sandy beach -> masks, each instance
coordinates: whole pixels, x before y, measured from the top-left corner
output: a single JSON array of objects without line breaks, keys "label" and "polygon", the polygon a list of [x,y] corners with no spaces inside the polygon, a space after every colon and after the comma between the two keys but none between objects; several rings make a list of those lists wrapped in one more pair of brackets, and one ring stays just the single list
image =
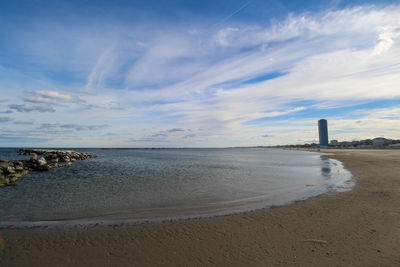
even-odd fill
[{"label": "sandy beach", "polygon": [[356,184],[351,192],[332,192],[286,206],[212,218],[186,220],[160,224],[145,224],[126,227],[101,227],[85,230],[23,229],[0,229],[0,266],[400,266],[400,150],[327,150],[335,154],[330,157],[340,160],[353,173]]}]

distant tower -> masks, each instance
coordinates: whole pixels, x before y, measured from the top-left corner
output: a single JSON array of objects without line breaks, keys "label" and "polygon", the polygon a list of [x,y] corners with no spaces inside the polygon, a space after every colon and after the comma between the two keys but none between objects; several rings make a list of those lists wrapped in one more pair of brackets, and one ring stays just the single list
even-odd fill
[{"label": "distant tower", "polygon": [[323,119],[321,119],[318,121],[319,135],[319,140],[320,146],[324,146],[327,147],[329,142],[328,141],[328,133],[327,120]]}]

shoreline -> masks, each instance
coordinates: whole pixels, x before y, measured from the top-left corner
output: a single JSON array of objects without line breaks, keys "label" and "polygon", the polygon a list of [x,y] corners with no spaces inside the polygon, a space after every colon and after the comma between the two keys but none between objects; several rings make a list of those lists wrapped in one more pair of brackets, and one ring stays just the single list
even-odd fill
[{"label": "shoreline", "polygon": [[356,183],[350,192],[330,192],[283,206],[215,217],[174,221],[166,223],[132,225],[134,226],[94,228],[89,230],[0,229],[1,236],[4,241],[4,248],[0,249],[0,265],[11,266],[91,266],[114,265],[123,266],[142,265],[223,265],[268,265],[272,266],[289,265],[400,265],[400,210],[398,206],[400,199],[400,181],[397,177],[400,172],[400,151],[374,150],[336,150],[328,149],[319,152],[335,154],[325,156],[340,160],[346,169],[350,170]]},{"label": "shoreline", "polygon": [[[279,200],[271,201],[266,199],[274,199],[269,195],[259,195],[246,198],[201,204],[197,204],[182,206],[175,206],[137,210],[133,212],[126,210],[111,210],[107,213],[90,216],[84,213],[80,216],[70,217],[64,216],[57,218],[45,218],[42,220],[26,220],[22,219],[18,220],[0,221],[0,231],[3,229],[26,229],[78,230],[81,229],[89,230],[100,227],[104,228],[117,226],[122,227],[136,226],[143,224],[166,224],[179,221],[198,220],[209,218],[241,214],[261,210],[266,210],[285,206],[312,198],[331,192],[344,192],[352,189],[354,185],[353,176],[350,171],[343,167],[343,163],[334,159],[330,159],[329,169],[329,183],[317,185],[318,184],[308,184],[304,186],[310,191],[304,195],[300,195],[296,198],[289,198],[285,200]],[[314,151],[318,157],[325,157],[326,153]],[[150,214],[141,216],[137,214]],[[149,215],[154,212],[158,214]]]}]

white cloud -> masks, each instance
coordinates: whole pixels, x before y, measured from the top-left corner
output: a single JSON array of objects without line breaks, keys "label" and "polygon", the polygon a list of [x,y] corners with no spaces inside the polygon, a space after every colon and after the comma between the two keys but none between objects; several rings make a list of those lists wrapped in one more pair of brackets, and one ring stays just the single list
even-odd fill
[{"label": "white cloud", "polygon": [[400,37],[400,18],[398,22],[399,23],[384,27],[383,28],[382,33],[380,33],[374,49],[374,55],[378,55],[388,50],[393,46],[395,42],[394,40]]},{"label": "white cloud", "polygon": [[27,93],[30,94],[23,99],[28,102],[38,103],[55,104],[69,102],[83,102],[77,97],[69,94],[61,93],[56,91],[44,90],[34,90]]}]

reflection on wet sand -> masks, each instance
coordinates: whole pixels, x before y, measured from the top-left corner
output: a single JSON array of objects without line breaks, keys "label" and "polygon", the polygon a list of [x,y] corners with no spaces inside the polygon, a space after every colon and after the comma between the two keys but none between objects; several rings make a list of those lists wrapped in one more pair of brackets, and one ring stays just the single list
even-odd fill
[{"label": "reflection on wet sand", "polygon": [[320,160],[321,166],[321,175],[326,178],[329,179],[331,178],[331,159],[327,158],[323,156],[321,156],[321,162]]}]

